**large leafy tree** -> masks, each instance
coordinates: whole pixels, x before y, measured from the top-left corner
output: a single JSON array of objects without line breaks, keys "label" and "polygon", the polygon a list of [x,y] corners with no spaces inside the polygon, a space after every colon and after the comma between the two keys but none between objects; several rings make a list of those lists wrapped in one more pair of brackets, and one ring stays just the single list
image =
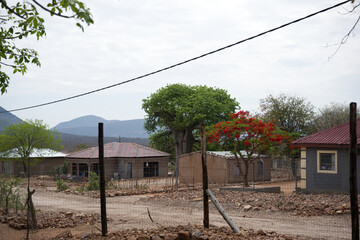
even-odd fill
[{"label": "large leafy tree", "polygon": [[243,178],[243,187],[249,187],[248,178],[248,171],[249,165],[257,159],[259,159],[261,154],[267,153],[283,143],[287,144],[291,144],[291,138],[289,134],[277,127],[274,123],[262,121],[256,117],[252,117],[247,111],[240,111],[237,113],[230,114],[231,120],[229,121],[221,121],[214,125],[207,133],[207,138],[210,143],[218,142],[227,144],[232,143],[233,148],[232,152],[235,156],[239,170]]},{"label": "large leafy tree", "polygon": [[280,94],[276,96],[270,94],[265,98],[260,100],[260,107],[263,119],[267,121],[272,120],[279,127],[283,130],[292,133],[296,133],[302,136],[309,134],[313,132],[313,127],[312,122],[314,114],[314,109],[313,105],[304,98],[300,97],[293,96],[289,96],[284,94]]},{"label": "large leafy tree", "polygon": [[162,88],[150,95],[147,99],[143,99],[143,108],[147,114],[145,125],[145,129],[150,133],[168,133],[172,135],[174,139],[174,145],[176,156],[191,152],[194,144],[196,140],[193,133],[199,128],[200,122],[206,125],[210,125],[223,120],[229,119],[229,113],[234,112],[238,105],[235,99],[230,97],[226,90],[204,86],[192,86],[181,84],[173,84]]},{"label": "large leafy tree", "polygon": [[[318,131],[324,130],[340,124],[346,122],[350,121],[350,109],[349,105],[332,102],[328,105],[324,106],[324,107],[319,109],[318,113],[315,115],[314,120],[315,130]],[[360,115],[360,111],[358,108],[357,110],[357,114]]]},{"label": "large leafy tree", "polygon": [[[35,210],[32,200],[32,195],[34,194],[35,190],[30,191],[30,167],[34,160],[35,159],[30,159],[30,155],[39,149],[49,148],[52,149],[59,149],[61,146],[61,140],[58,134],[50,130],[47,125],[43,124],[41,120],[36,120],[32,121],[30,120],[15,124],[11,124],[5,128],[3,132],[0,136],[0,151],[2,155],[14,158],[23,162],[24,169],[27,174],[28,180],[27,192],[28,194],[27,200],[28,218],[28,228],[37,228]],[[30,224],[30,219],[32,220]]]},{"label": "large leafy tree", "polygon": [[10,78],[2,69],[4,67],[10,67],[14,74],[18,72],[24,74],[27,70],[27,65],[31,63],[40,66],[40,62],[38,57],[38,53],[33,49],[25,48],[19,48],[16,44],[21,40],[33,36],[38,40],[46,35],[44,18],[40,14],[40,13],[63,18],[71,18],[76,20],[76,25],[83,30],[82,23],[92,24],[93,20],[89,9],[81,2],[77,0],[58,0],[38,1],[34,0],[22,1],[12,1],[0,0],[1,7],[0,22],[0,90],[1,94],[5,93],[8,86]]}]

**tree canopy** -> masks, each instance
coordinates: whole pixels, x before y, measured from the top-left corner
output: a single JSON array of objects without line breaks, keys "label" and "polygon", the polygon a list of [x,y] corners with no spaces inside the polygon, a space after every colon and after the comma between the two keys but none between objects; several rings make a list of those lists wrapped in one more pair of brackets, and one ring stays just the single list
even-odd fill
[{"label": "tree canopy", "polygon": [[10,155],[15,155],[19,159],[23,161],[24,166],[24,170],[26,173],[26,162],[32,153],[38,149],[42,149],[47,148],[57,150],[61,147],[61,139],[57,133],[52,131],[48,129],[47,125],[43,124],[41,120],[29,120],[15,124],[11,124],[5,128],[3,132],[0,136],[0,151],[5,158],[7,154]]},{"label": "tree canopy", "polygon": [[37,0],[21,1],[14,1],[8,2],[5,0],[0,0],[1,8],[0,23],[1,27],[0,32],[0,91],[3,95],[9,85],[10,78],[2,69],[3,67],[7,67],[11,68],[14,74],[18,72],[24,74],[27,70],[27,65],[31,63],[40,66],[40,62],[38,57],[38,53],[33,49],[17,47],[16,43],[23,39],[33,36],[38,40],[46,35],[45,26],[45,21],[38,10],[38,9],[52,16],[75,19],[77,26],[84,30],[82,24],[85,23],[89,25],[93,23],[93,19],[89,10],[83,3],[77,0],[49,0],[45,4],[43,0],[40,4]]},{"label": "tree canopy", "polygon": [[[319,109],[319,113],[315,114],[314,120],[315,130],[318,131],[324,130],[340,124],[346,122],[350,121],[350,109],[349,105],[332,102],[332,103],[323,107]],[[357,115],[360,115],[360,111],[358,108],[357,111]]]},{"label": "tree canopy", "polygon": [[174,136],[175,150],[177,156],[182,154],[191,152],[195,141],[193,131],[199,128],[200,122],[206,125],[210,125],[223,120],[229,119],[229,113],[234,112],[239,105],[235,99],[230,97],[226,90],[204,86],[190,86],[182,84],[172,84],[158,90],[147,98],[143,100],[143,108],[147,115],[146,117],[145,128],[149,133],[164,132],[169,131]]},{"label": "tree canopy", "polygon": [[314,106],[309,102],[307,102],[305,98],[293,96],[289,96],[284,94],[279,94],[278,96],[274,96],[271,94],[265,98],[260,100],[260,107],[262,114],[262,118],[267,121],[272,120],[277,126],[286,131],[292,133],[296,133],[300,136],[304,136],[313,132],[313,127],[312,122],[314,114]]}]

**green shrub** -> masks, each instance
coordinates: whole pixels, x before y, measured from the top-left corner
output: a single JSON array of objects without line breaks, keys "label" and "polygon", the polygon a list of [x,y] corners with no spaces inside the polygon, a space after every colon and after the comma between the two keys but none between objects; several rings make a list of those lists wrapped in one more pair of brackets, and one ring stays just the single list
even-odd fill
[{"label": "green shrub", "polygon": [[2,207],[5,214],[5,215],[8,213],[9,209],[15,209],[16,211],[25,209],[25,203],[24,199],[26,199],[25,194],[21,193],[19,187],[22,180],[19,178],[14,178],[6,179],[5,177],[1,176],[0,177],[0,207]]},{"label": "green shrub", "polygon": [[86,188],[87,188],[88,191],[96,191],[100,189],[99,176],[94,172],[89,172],[88,184]]},{"label": "green shrub", "polygon": [[57,186],[57,190],[60,191],[64,191],[70,188],[69,187],[69,186],[66,185],[63,180],[57,180],[56,182]]}]

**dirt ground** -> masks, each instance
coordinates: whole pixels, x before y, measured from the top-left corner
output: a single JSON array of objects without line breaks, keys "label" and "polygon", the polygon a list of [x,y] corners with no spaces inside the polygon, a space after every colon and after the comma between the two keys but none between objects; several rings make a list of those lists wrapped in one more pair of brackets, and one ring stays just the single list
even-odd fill
[{"label": "dirt ground", "polygon": [[[143,229],[152,229],[160,226],[195,225],[202,225],[203,217],[201,194],[198,189],[193,190],[189,189],[179,194],[175,192],[153,193],[125,196],[114,196],[106,199],[107,205],[108,228],[110,232],[134,228]],[[250,202],[253,206],[251,211],[244,210],[242,205],[236,205],[239,201],[246,202],[247,193],[243,193],[242,200],[233,201],[220,198],[225,210],[237,226],[247,229],[271,231],[292,236],[300,236],[304,239],[350,239],[351,235],[350,214],[308,216],[304,215],[294,216],[293,212],[270,209],[264,207],[254,210],[255,205],[251,202],[259,200],[252,197]],[[47,181],[36,184],[36,192],[33,196],[34,205],[39,211],[46,212],[50,211],[92,214],[100,214],[100,199],[86,195],[77,195],[72,193],[54,192],[54,184],[48,185]],[[57,228],[43,229],[31,232],[31,239],[48,239],[66,231],[70,231],[74,235],[82,237],[94,233],[99,233],[100,223],[93,224],[86,224],[71,228]],[[26,230],[15,230],[4,224],[0,224],[0,240],[11,240],[24,239]],[[210,224],[219,227],[228,225],[210,202]],[[291,194],[295,188],[295,182],[283,182],[281,183],[268,183],[264,186],[280,186],[284,194]],[[275,206],[280,205],[276,196],[271,203],[265,203]],[[306,198],[303,198],[304,205],[315,205]],[[154,184],[148,181],[139,186]],[[228,196],[236,198],[240,197],[235,194]],[[158,186],[162,189],[162,183]],[[303,206],[298,207],[301,211]],[[330,197],[329,202],[333,202]],[[260,194],[255,196],[264,196]],[[316,209],[317,205],[312,207]]]},{"label": "dirt ground", "polygon": [[[167,199],[155,199],[151,193],[147,195],[122,196],[107,198],[107,204],[108,228],[110,232],[126,229],[137,228],[155,228],[159,226],[175,226],[183,224],[202,224],[202,201],[193,201],[181,200],[171,201]],[[312,217],[294,216],[288,213],[267,211],[246,211],[235,209],[229,209],[227,212],[236,225],[244,228],[255,229],[261,229],[265,231],[274,231],[281,234],[285,234],[295,236],[300,236],[311,239],[350,239],[350,217],[348,214],[331,216],[316,216]],[[88,213],[99,213],[100,204],[99,199],[59,192],[58,193],[41,190],[37,190],[33,197],[35,206],[42,211],[64,211]],[[23,239],[25,231],[13,230],[1,224],[0,229],[3,234],[0,235],[0,240],[11,239]],[[100,224],[98,223],[94,225],[85,225],[70,229],[73,234],[89,234],[95,232],[99,232]],[[32,239],[40,239],[45,236],[50,237],[65,231],[69,229],[45,229],[31,233]],[[210,207],[210,224],[217,226],[227,226],[223,218],[211,204]],[[149,214],[154,221],[150,221]]]}]

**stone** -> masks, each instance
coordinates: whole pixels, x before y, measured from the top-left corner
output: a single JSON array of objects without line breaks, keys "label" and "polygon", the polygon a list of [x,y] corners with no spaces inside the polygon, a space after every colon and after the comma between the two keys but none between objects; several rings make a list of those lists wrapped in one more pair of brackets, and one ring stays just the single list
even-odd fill
[{"label": "stone", "polygon": [[142,235],[140,235],[140,236],[135,239],[137,240],[150,240],[150,237],[144,234]]},{"label": "stone", "polygon": [[190,236],[189,232],[185,231],[179,231],[178,236],[178,238],[176,239],[181,240],[189,240],[191,239]]},{"label": "stone", "polygon": [[166,234],[164,238],[164,240],[176,240],[178,236],[179,235],[175,234],[169,233],[171,234]]},{"label": "stone", "polygon": [[250,205],[246,205],[243,207],[244,211],[248,211],[248,210],[252,209],[252,206]]}]

